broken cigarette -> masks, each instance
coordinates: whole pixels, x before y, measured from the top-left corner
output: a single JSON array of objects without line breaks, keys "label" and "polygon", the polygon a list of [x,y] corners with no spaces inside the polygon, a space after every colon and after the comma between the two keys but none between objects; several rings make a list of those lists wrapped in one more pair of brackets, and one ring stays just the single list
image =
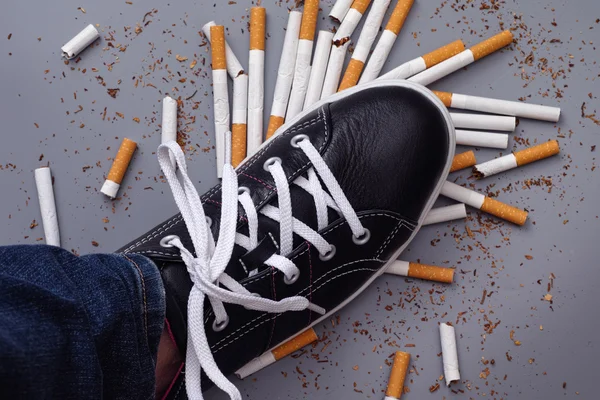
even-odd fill
[{"label": "broken cigarette", "polygon": [[387,389],[385,395],[385,400],[397,400],[401,398],[403,391],[405,379],[410,362],[410,354],[405,352],[397,351],[395,355],[392,368],[388,382]]},{"label": "broken cigarette", "polygon": [[34,174],[38,196],[42,221],[46,244],[48,245],[60,247],[60,235],[54,195],[51,171],[49,167],[43,167],[35,170]]},{"label": "broken cigarette", "polygon": [[469,129],[476,129],[513,132],[516,127],[516,118],[511,116],[502,116],[478,114],[460,113],[450,113],[451,117],[456,128]]},{"label": "broken cigarette", "polygon": [[[238,59],[233,52],[231,48],[227,42],[225,42],[226,50],[227,71],[231,79],[235,79],[239,75],[244,73],[244,69]],[[210,21],[202,27],[202,31],[210,43],[211,41],[211,37],[210,30],[211,26],[215,26],[217,24],[213,21]]]},{"label": "broken cigarette", "polygon": [[247,112],[248,90],[248,75],[242,74],[234,79],[233,84],[232,126],[232,158],[231,162],[234,168],[238,166],[243,161],[246,156],[247,144]]},{"label": "broken cigarette", "polygon": [[528,214],[527,212],[501,202],[469,189],[460,186],[447,180],[444,184],[440,193],[445,196],[500,218],[521,226],[525,224]]},{"label": "broken cigarette", "polygon": [[512,169],[540,160],[550,157],[559,153],[560,149],[557,140],[552,140],[545,143],[538,145],[477,165],[474,168],[475,174],[480,177],[487,177]]},{"label": "broken cigarette", "polygon": [[447,222],[460,219],[463,219],[467,217],[466,207],[463,203],[453,205],[431,209],[427,215],[423,223],[423,226]]},{"label": "broken cigarette", "polygon": [[460,170],[476,165],[477,161],[474,152],[471,150],[466,152],[455,155],[451,167],[450,172],[454,172]]},{"label": "broken cigarette", "polygon": [[273,101],[271,109],[271,113],[267,129],[266,139],[270,138],[278,128],[282,126],[284,122],[294,75],[300,28],[302,17],[302,13],[298,11],[291,11],[289,15],[286,32],[283,45],[282,52],[277,75]]},{"label": "broken cigarette", "polygon": [[507,30],[490,38],[442,62],[437,65],[422,72],[408,79],[409,80],[426,86],[490,54],[512,43],[513,39],[513,34]]},{"label": "broken cigarette", "polygon": [[222,177],[222,170],[225,163],[225,135],[230,129],[230,117],[228,91],[227,73],[226,64],[226,51],[224,30],[224,26],[220,25],[210,26],[211,36],[212,68],[214,107],[215,141],[216,152],[217,174],[218,179]]},{"label": "broken cigarette", "polygon": [[344,19],[352,4],[354,0],[337,0],[330,12],[329,15],[330,18],[339,23]]},{"label": "broken cigarette", "polygon": [[464,50],[464,45],[461,40],[457,40],[420,57],[414,59],[403,64],[378,78],[381,79],[407,79],[452,57],[458,54]]},{"label": "broken cigarette", "polygon": [[302,18],[295,67],[292,89],[286,113],[286,120],[289,121],[301,112],[303,107],[310,77],[311,66],[310,66],[319,9],[319,0],[305,0],[304,5],[304,13]]},{"label": "broken cigarette", "polygon": [[319,339],[318,338],[314,329],[309,328],[298,335],[268,352],[264,353],[251,361],[235,372],[239,379],[243,379],[250,375],[255,373],[298,350]]},{"label": "broken cigarette", "polygon": [[453,283],[454,269],[421,264],[397,260],[388,266],[384,273],[420,279],[430,281],[444,283]]},{"label": "broken cigarette", "polygon": [[250,40],[249,63],[249,75],[247,129],[247,154],[252,155],[263,142],[263,121],[264,99],[265,36],[266,22],[266,11],[264,7],[252,7],[250,11]]},{"label": "broken cigarette", "polygon": [[320,99],[328,63],[328,59],[332,45],[333,32],[325,31],[320,31],[317,39],[309,81],[303,109],[306,109]]},{"label": "broken cigarette", "polygon": [[359,79],[369,55],[369,53],[381,26],[382,22],[391,0],[374,0],[373,4],[364,24],[356,46],[338,89],[338,92],[354,86],[358,83]]},{"label": "broken cigarette", "polygon": [[123,179],[137,146],[137,143],[125,137],[122,142],[106,179],[101,189],[102,193],[111,198],[117,197],[117,194]]},{"label": "broken cigarette", "polygon": [[456,144],[468,146],[504,149],[508,148],[508,140],[509,138],[508,134],[494,133],[487,132],[456,129]]},{"label": "broken cigarette", "polygon": [[444,103],[448,107],[489,113],[519,117],[552,122],[558,122],[561,112],[560,108],[526,103],[514,101],[510,101],[445,92],[433,91]]},{"label": "broken cigarette", "polygon": [[359,83],[366,83],[376,79],[379,75],[387,59],[403,25],[415,0],[398,0],[397,4],[392,13],[384,31],[381,35],[377,44],[372,53],[361,77]]},{"label": "broken cigarette", "polygon": [[451,382],[460,380],[460,376],[455,331],[454,327],[445,323],[440,323],[440,333],[442,353],[444,374],[447,386],[450,386]]},{"label": "broken cigarette", "polygon": [[[167,95],[163,100],[162,105],[162,112],[161,135],[161,144],[164,144],[170,141],[177,141],[177,109],[178,105],[176,100]],[[175,162],[174,157],[170,155],[171,159],[171,163],[175,166]]]},{"label": "broken cigarette", "polygon": [[75,57],[82,51],[95,41],[100,36],[98,30],[91,24],[86,27],[73,38],[69,41],[61,48],[62,56],[68,59],[71,59]]}]

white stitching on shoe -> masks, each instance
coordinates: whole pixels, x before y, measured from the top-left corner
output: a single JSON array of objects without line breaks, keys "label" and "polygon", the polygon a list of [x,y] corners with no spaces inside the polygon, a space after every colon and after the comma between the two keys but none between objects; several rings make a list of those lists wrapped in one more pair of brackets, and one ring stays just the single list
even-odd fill
[{"label": "white stitching on shoe", "polygon": [[377,252],[374,257],[377,258],[383,252],[385,248],[391,241],[395,236],[400,229],[404,225],[402,221],[400,221],[393,231],[389,234],[387,238],[381,246]]}]

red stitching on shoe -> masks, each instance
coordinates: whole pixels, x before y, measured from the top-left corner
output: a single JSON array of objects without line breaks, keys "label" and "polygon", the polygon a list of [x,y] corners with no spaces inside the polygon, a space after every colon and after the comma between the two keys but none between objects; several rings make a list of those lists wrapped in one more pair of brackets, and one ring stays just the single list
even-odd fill
[{"label": "red stitching on shoe", "polygon": [[[176,374],[168,388],[161,400],[165,400],[170,393],[179,377],[184,366],[184,363],[182,362]],[[178,391],[174,397],[175,398],[176,398],[181,388],[181,386],[180,386]]]},{"label": "red stitching on shoe", "polygon": [[275,190],[275,188],[274,187],[259,179],[244,172],[241,172],[238,174],[243,175],[260,183],[270,190]]},{"label": "red stitching on shoe", "polygon": [[173,344],[174,344],[178,351],[180,351],[180,350],[177,345],[176,341],[172,332],[169,321],[165,318],[165,326],[167,330],[167,332]]}]

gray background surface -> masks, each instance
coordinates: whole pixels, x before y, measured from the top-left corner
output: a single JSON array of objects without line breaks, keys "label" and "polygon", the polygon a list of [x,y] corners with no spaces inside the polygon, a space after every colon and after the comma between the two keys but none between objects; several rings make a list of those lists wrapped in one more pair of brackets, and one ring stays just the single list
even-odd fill
[{"label": "gray background surface", "polygon": [[[582,103],[586,103],[585,115],[596,114],[600,89],[600,3],[594,0],[557,1],[465,1],[417,0],[384,71],[458,38],[471,45],[505,28],[515,28],[516,44],[432,85],[435,89],[514,100],[524,97],[530,102],[561,106],[563,113],[559,124],[522,120],[510,142],[511,150],[558,137],[562,155],[476,183],[465,170],[450,177],[460,183],[468,182],[480,190],[497,193],[500,200],[530,210],[530,220],[524,228],[498,223],[470,209],[469,220],[423,228],[402,259],[458,268],[455,285],[445,286],[384,276],[330,322],[316,328],[322,340],[297,358],[290,357],[238,384],[246,398],[381,398],[388,378],[390,354],[399,349],[410,351],[413,359],[405,399],[440,398],[597,398],[598,323],[599,191],[596,153],[600,125],[582,115]],[[154,152],[160,139],[160,101],[166,93],[191,100],[184,101],[186,147],[189,168],[201,192],[216,184],[214,153],[201,150],[213,144],[209,48],[198,33],[205,22],[214,19],[228,27],[228,40],[243,64],[247,66],[247,14],[252,2],[139,0],[69,1],[56,2],[7,1],[0,16],[1,119],[4,143],[0,147],[1,225],[0,244],[41,243],[42,225],[29,229],[33,220],[41,222],[32,170],[49,162],[54,176],[63,247],[80,253],[113,251],[177,212],[169,190],[162,180]],[[263,0],[268,16],[265,116],[269,110],[288,11],[294,2]],[[462,382],[430,394],[429,387],[443,374],[437,323],[448,320],[456,323]],[[138,140],[139,147],[117,201],[110,201],[98,192],[122,137]],[[97,45],[84,52],[79,62],[66,65],[60,57],[60,47],[88,23],[99,24],[103,37]],[[333,0],[323,0],[319,28],[330,29],[333,25],[326,16]],[[494,150],[476,150],[479,160],[487,160],[501,154]],[[120,88],[116,100],[108,96],[106,88]],[[211,389],[208,399],[225,398]],[[183,63],[176,61],[177,53],[190,59]],[[135,34],[136,23],[141,23],[143,32]],[[548,292],[553,295],[552,302],[542,300]],[[199,60],[195,69],[188,68],[193,59]],[[509,332],[522,344],[516,347]],[[490,294],[481,304],[483,290]]]}]

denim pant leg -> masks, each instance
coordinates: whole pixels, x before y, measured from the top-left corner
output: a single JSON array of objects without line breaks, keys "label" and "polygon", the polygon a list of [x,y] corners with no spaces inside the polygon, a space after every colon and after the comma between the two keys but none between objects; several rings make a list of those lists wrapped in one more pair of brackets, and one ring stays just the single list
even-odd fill
[{"label": "denim pant leg", "polygon": [[156,356],[165,316],[164,290],[158,269],[148,258],[134,255],[100,254],[79,257],[57,247],[37,245],[0,247],[0,399],[24,399],[53,398],[70,399],[149,399],[154,397]]}]

